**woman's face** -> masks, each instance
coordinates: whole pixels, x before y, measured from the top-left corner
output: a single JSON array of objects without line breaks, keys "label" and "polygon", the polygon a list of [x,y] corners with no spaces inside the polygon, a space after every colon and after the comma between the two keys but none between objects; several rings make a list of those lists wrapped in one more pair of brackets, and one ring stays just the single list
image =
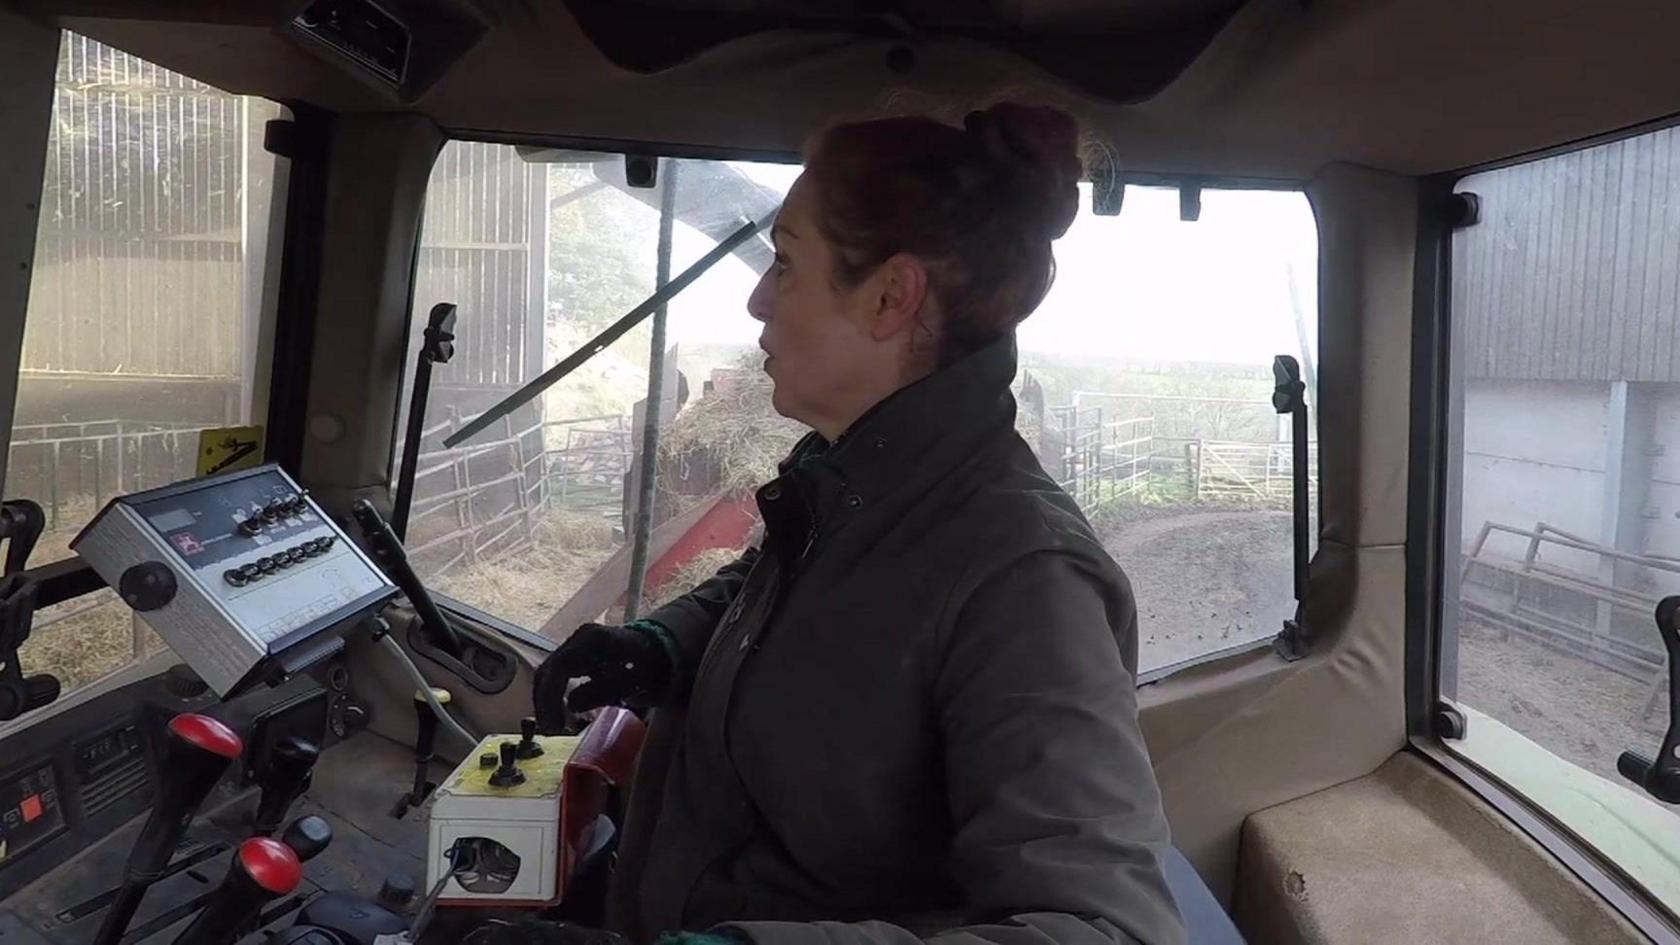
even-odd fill
[{"label": "woman's face", "polygon": [[774,385],[773,404],[778,413],[807,424],[832,441],[863,412],[901,385],[902,339],[880,336],[881,287],[873,276],[854,288],[841,288],[835,276],[836,251],[818,227],[816,196],[808,175],[795,181],[771,231],[777,257],[748,299],[748,313],[763,324],[759,343],[768,356],[763,366]]}]

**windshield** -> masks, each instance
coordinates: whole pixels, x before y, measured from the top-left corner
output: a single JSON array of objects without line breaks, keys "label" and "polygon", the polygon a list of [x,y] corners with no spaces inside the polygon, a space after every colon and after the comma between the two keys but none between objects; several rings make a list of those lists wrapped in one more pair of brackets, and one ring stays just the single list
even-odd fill
[{"label": "windshield", "polygon": [[[735,227],[774,206],[799,173],[793,165],[664,160],[653,187],[629,187],[622,156],[525,152],[506,145],[456,141],[443,150],[431,178],[413,306],[411,364],[432,306],[451,301],[459,307],[454,358],[432,373],[407,540],[418,570],[442,593],[516,625],[561,639],[582,621],[623,618],[685,591],[740,553],[758,526],[751,490],[769,479],[804,428],[774,414],[746,299],[770,255],[758,240],[721,261],[669,305],[663,349],[653,350],[651,318],[533,401],[454,450],[442,438],[580,346],[645,298],[658,285],[665,185],[674,173],[669,274],[680,273]],[[1287,353],[1304,363],[1310,386],[1316,359],[1316,230],[1305,197],[1297,192],[1205,190],[1199,220],[1183,221],[1176,190],[1132,187],[1118,216],[1094,215],[1087,185],[1076,225],[1056,246],[1059,273],[1049,298],[1019,331],[1018,427],[1053,477],[1074,495],[1134,584],[1141,614],[1140,664],[1152,669],[1276,634],[1291,613],[1289,429],[1271,409],[1272,358]],[[653,468],[645,563],[636,582],[639,475]],[[651,463],[644,461],[649,378],[661,374]]]}]

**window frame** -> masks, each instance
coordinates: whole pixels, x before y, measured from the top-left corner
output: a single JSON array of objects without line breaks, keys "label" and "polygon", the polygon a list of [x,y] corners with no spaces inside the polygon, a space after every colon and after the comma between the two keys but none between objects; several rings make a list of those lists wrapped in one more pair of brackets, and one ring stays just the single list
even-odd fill
[{"label": "window frame", "polygon": [[[483,130],[444,128],[444,141],[433,156],[433,170],[450,143],[461,142],[592,152],[605,155],[667,159],[797,164],[803,160],[797,152],[591,138],[560,135],[507,134]],[[1120,185],[1193,191],[1198,196],[1205,190],[1260,191],[1306,195],[1306,184],[1294,180],[1238,175],[1178,175],[1143,172],[1119,173],[1112,179]],[[1137,673],[1136,683],[1140,688],[1198,666],[1274,648],[1278,633],[1218,648]],[[519,644],[552,650],[558,643],[471,604],[434,590],[430,591],[442,610],[495,630]],[[386,490],[393,503],[393,515],[400,513],[394,505],[401,476],[399,442],[405,432],[407,412],[413,400],[413,357],[405,348],[402,379],[396,387],[396,418],[391,430],[385,467],[388,471]],[[402,338],[412,339],[417,320],[426,317],[417,306],[414,289],[417,284],[425,224],[425,202],[411,257],[408,277],[409,297]],[[1320,487],[1312,522],[1322,525],[1322,491]],[[1313,312],[1321,335],[1323,319],[1322,305]],[[1317,212],[1308,199],[1309,210],[1317,224]],[[1317,409],[1311,418],[1316,433]]]},{"label": "window frame", "polygon": [[1509,782],[1453,747],[1446,735],[1452,723],[1441,693],[1443,658],[1458,659],[1443,647],[1449,609],[1457,593],[1457,574],[1446,566],[1453,556],[1447,542],[1458,540],[1462,510],[1463,380],[1453,356],[1457,337],[1451,309],[1453,228],[1446,222],[1448,200],[1464,180],[1476,174],[1532,163],[1680,126],[1679,114],[1519,155],[1421,177],[1412,323],[1407,531],[1403,625],[1405,629],[1405,717],[1408,749],[1437,766],[1523,831],[1641,932],[1656,942],[1680,943],[1680,915],[1658,900],[1614,861]]}]

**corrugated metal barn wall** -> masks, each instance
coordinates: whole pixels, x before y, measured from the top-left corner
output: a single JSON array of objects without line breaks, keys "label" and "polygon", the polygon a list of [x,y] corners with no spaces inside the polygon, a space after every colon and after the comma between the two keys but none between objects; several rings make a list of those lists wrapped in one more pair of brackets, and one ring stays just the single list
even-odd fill
[{"label": "corrugated metal barn wall", "polygon": [[1501,238],[1460,241],[1454,252],[1452,309],[1459,333],[1456,346],[1467,378],[1603,382],[1616,381],[1680,381],[1680,180],[1680,127],[1489,174],[1470,187],[1482,196],[1483,226]]}]

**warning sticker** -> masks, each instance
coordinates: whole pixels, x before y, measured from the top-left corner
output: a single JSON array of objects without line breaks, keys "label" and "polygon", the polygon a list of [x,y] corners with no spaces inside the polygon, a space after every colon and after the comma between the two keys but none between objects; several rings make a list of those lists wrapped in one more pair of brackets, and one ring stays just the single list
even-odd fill
[{"label": "warning sticker", "polygon": [[199,476],[255,467],[261,463],[263,455],[264,428],[259,426],[204,429],[200,434],[196,468]]}]

